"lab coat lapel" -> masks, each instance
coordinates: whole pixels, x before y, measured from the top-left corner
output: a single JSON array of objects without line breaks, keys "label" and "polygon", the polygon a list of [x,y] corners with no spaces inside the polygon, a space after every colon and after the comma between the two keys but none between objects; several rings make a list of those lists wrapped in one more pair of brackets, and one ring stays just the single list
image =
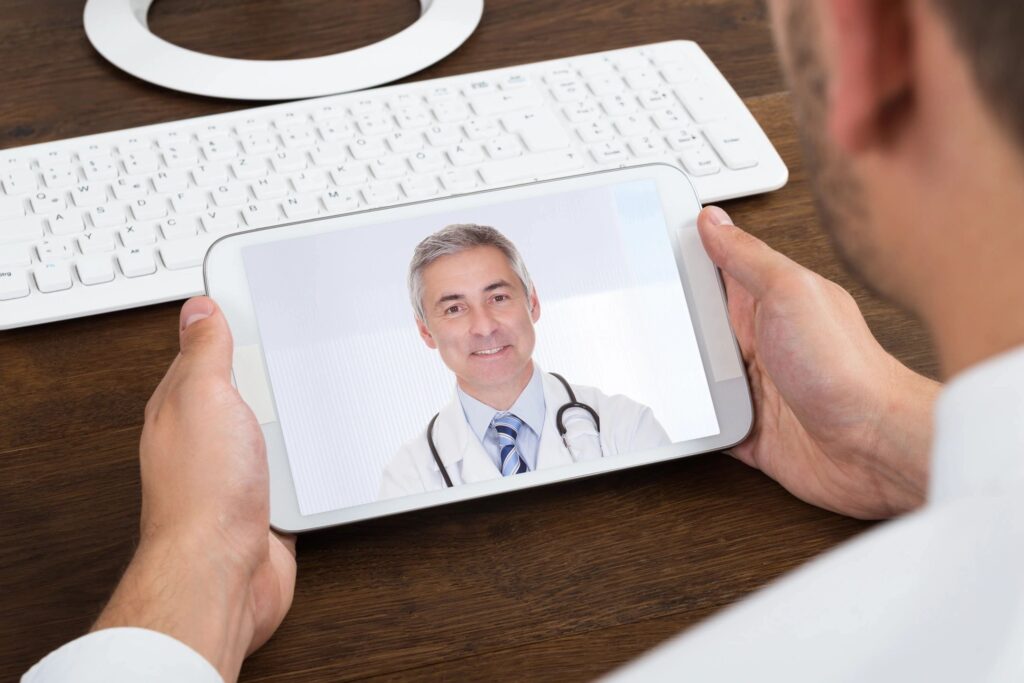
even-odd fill
[{"label": "lab coat lapel", "polygon": [[435,442],[441,459],[454,483],[467,483],[500,478],[500,473],[469,426],[456,391],[455,397],[442,409],[437,421]]},{"label": "lab coat lapel", "polygon": [[574,460],[558,432],[556,424],[556,415],[559,408],[569,400],[564,387],[557,379],[547,373],[542,373],[542,379],[545,402],[545,420],[540,439],[537,461],[537,470],[572,464]]}]

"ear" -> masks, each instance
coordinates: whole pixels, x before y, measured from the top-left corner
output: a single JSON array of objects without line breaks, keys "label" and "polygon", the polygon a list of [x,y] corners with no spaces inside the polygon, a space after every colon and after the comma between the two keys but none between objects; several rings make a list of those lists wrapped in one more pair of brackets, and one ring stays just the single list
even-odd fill
[{"label": "ear", "polygon": [[437,344],[425,323],[418,317],[416,319],[417,329],[421,337],[427,346],[432,349],[437,349]]},{"label": "ear", "polygon": [[530,298],[530,309],[532,321],[535,323],[539,320],[541,309],[539,299],[535,288]]},{"label": "ear", "polygon": [[911,38],[910,8],[905,0],[830,0],[822,4],[823,56],[830,70],[827,123],[830,135],[837,146],[848,153],[856,153],[884,142],[894,123],[893,117],[901,114],[912,93]]}]

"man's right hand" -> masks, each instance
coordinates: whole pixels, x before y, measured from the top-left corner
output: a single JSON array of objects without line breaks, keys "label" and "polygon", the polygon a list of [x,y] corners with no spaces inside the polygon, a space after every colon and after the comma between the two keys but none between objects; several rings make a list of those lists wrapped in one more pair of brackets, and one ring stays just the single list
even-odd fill
[{"label": "man's right hand", "polygon": [[698,225],[705,248],[724,275],[731,321],[745,361],[754,402],[755,420],[751,436],[731,451],[735,457],[769,475],[800,499],[836,512],[864,519],[884,518],[915,508],[924,502],[927,482],[933,407],[940,385],[907,369],[877,343],[852,297],[842,288],[806,269],[734,226],[724,210],[707,206],[700,215]]}]

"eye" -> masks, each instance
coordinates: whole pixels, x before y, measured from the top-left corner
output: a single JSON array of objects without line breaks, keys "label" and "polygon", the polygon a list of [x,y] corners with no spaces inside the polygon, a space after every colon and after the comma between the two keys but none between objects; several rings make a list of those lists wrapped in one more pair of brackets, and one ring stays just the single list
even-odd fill
[{"label": "eye", "polygon": [[444,315],[453,315],[459,312],[460,308],[460,304],[454,304],[444,309]]},{"label": "eye", "polygon": [[509,300],[511,297],[507,294],[499,293],[494,296],[493,300],[496,302],[503,302]]}]

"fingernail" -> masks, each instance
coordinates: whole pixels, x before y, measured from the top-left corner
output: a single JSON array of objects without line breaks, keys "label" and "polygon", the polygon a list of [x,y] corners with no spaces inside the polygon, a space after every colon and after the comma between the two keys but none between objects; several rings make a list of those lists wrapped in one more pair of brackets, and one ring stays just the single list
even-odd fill
[{"label": "fingernail", "polygon": [[213,312],[213,305],[208,299],[202,298],[195,298],[186,302],[182,309],[180,317],[181,321],[181,330],[185,330],[194,323],[206,318],[210,316]]},{"label": "fingernail", "polygon": [[724,210],[716,206],[713,205],[705,207],[704,211],[708,215],[708,219],[712,225],[732,224],[731,218],[729,216]]}]

